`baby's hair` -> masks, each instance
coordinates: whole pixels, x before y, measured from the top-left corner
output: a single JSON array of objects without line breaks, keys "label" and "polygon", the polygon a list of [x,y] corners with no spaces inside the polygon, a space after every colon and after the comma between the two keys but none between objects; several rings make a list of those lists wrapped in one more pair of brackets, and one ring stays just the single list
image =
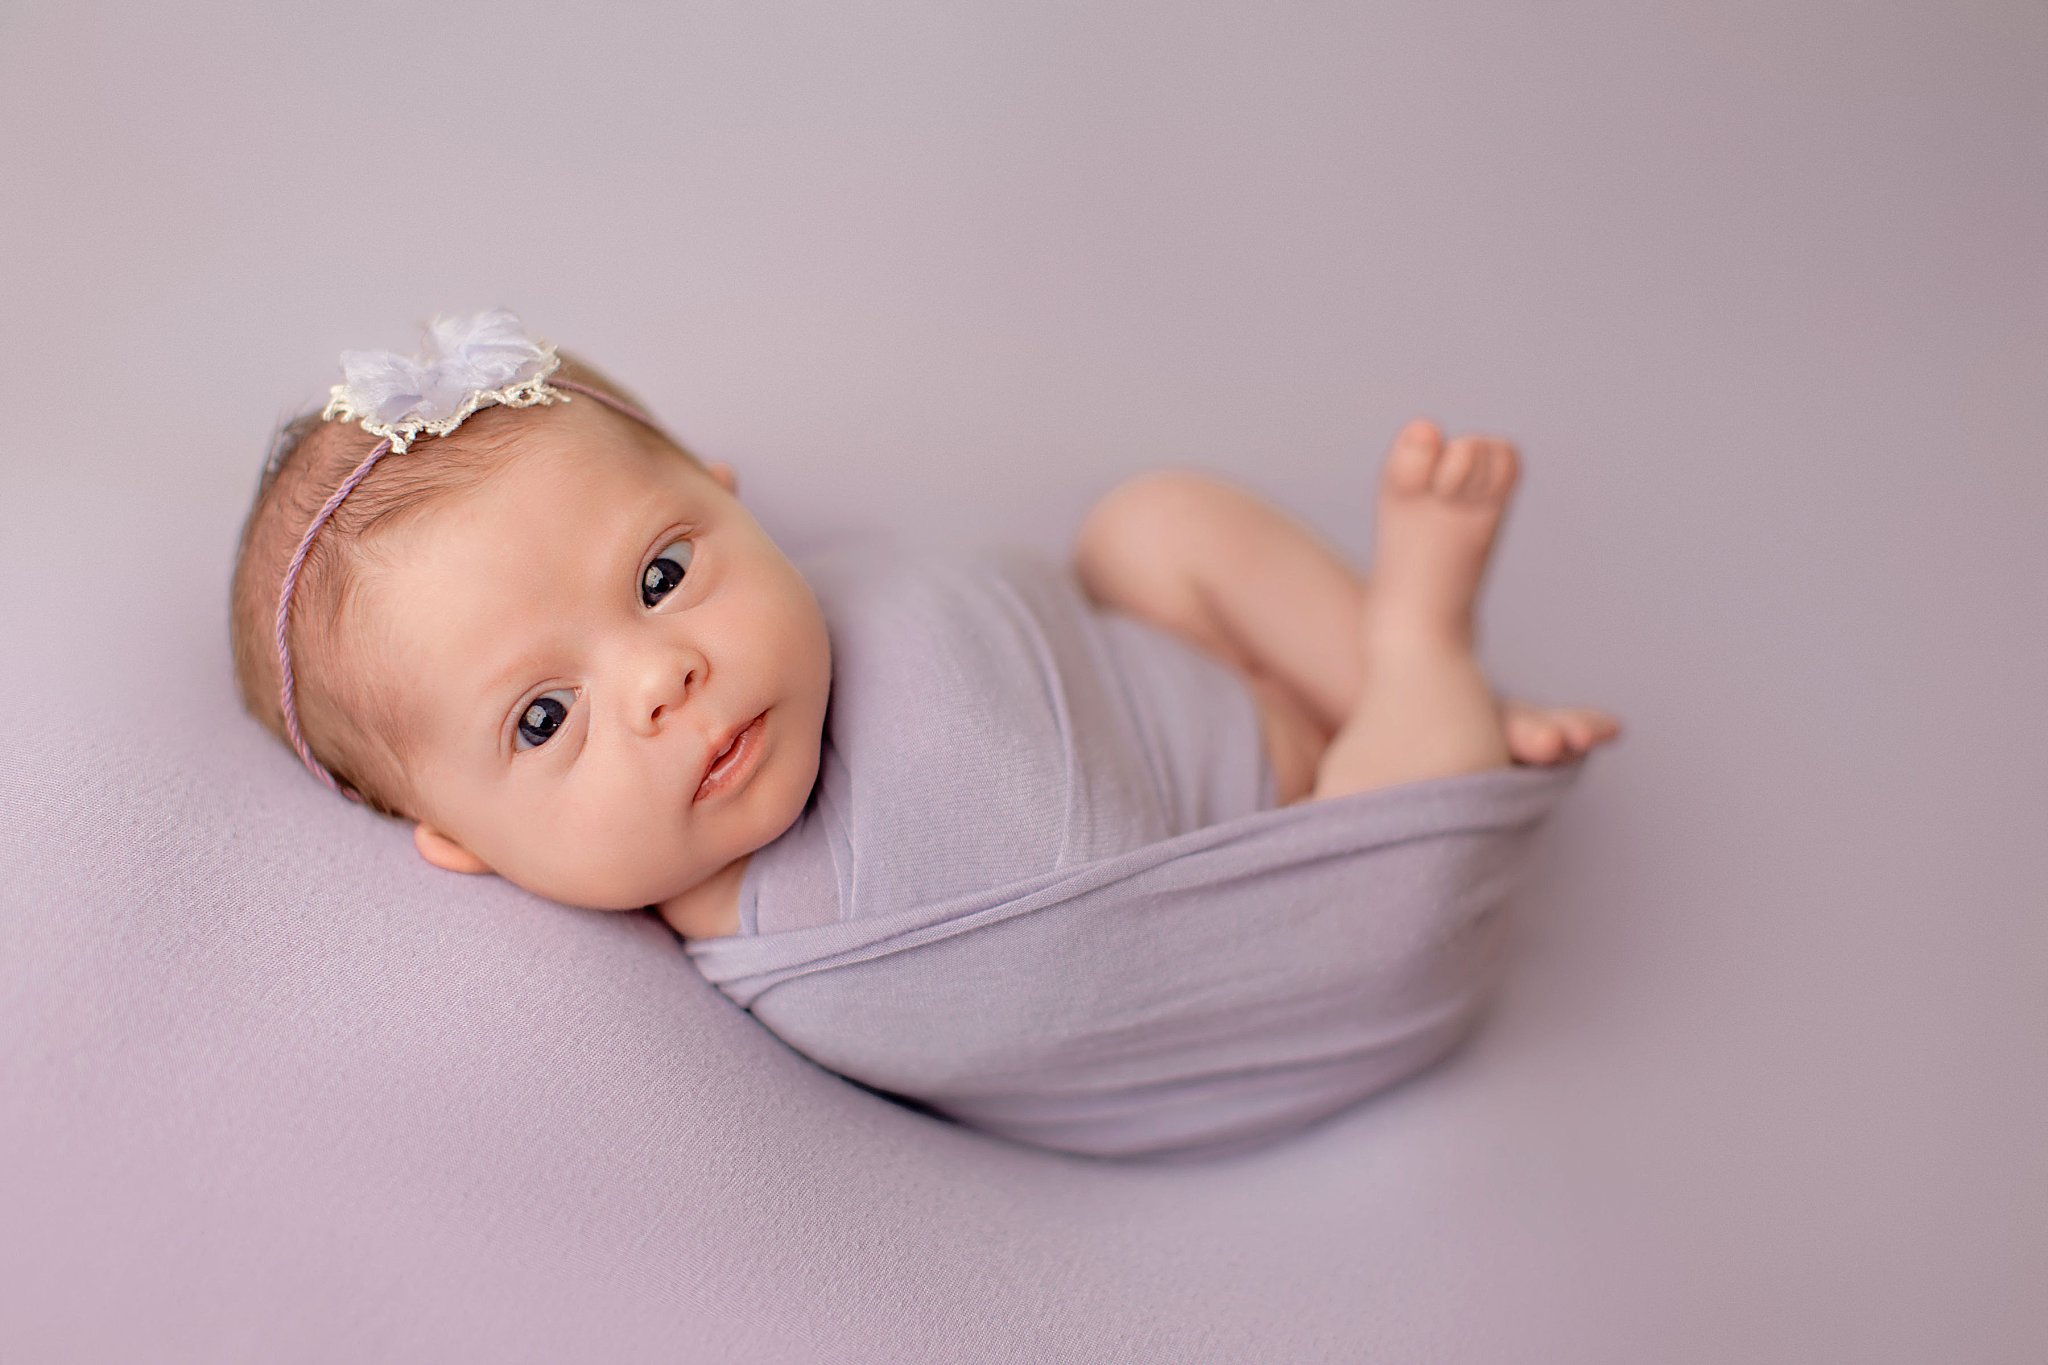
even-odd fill
[{"label": "baby's hair", "polygon": [[[373,809],[396,818],[414,818],[406,761],[415,739],[389,686],[388,671],[375,666],[378,644],[361,609],[362,567],[378,558],[375,535],[418,520],[431,509],[477,487],[517,460],[522,431],[533,419],[527,410],[493,406],[475,414],[448,436],[426,437],[404,455],[386,456],[336,510],[315,539],[299,576],[290,611],[295,700],[302,737],[318,761]],[[327,499],[379,440],[352,422],[322,421],[317,408],[285,421],[277,430],[240,538],[230,587],[230,633],[237,687],[243,707],[289,747],[282,707],[274,614],[284,573],[307,527]],[[651,451],[680,457],[703,471],[703,461],[670,438],[593,402],[592,406]],[[645,411],[645,404],[603,374],[563,350],[560,377],[584,384]]]}]

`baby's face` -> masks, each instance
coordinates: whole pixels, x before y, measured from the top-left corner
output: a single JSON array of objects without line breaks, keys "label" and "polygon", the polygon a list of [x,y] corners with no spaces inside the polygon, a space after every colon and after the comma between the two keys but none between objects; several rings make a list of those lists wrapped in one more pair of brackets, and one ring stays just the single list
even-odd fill
[{"label": "baby's face", "polygon": [[[478,491],[390,534],[391,564],[366,570],[365,607],[398,672],[391,680],[419,735],[407,770],[416,791],[423,853],[436,835],[511,882],[565,904],[606,910],[660,906],[735,864],[791,827],[815,783],[832,669],[825,619],[807,582],[720,479],[675,456],[647,452],[592,402],[531,411],[519,459]],[[700,797],[700,780],[725,739],[764,714],[746,771]]]}]

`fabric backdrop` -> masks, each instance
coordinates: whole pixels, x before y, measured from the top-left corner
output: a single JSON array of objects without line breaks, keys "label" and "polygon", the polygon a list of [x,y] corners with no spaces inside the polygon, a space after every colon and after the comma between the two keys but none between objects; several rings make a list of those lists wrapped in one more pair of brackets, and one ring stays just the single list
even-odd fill
[{"label": "fabric backdrop", "polygon": [[[13,0],[0,10],[0,624],[10,723],[0,768],[0,1357],[20,1361],[549,1360],[2033,1362],[2048,1357],[2048,756],[2042,587],[2048,584],[2048,11],[2033,0],[1361,5],[816,3],[124,6]],[[1446,1064],[1278,1149],[1182,1170],[1125,1167],[1006,1148],[841,1083],[775,1042],[699,977],[657,923],[567,911],[423,864],[401,829],[336,802],[235,709],[223,629],[230,549],[275,420],[324,396],[342,348],[409,345],[432,312],[500,305],[609,369],[708,456],[731,462],[764,524],[789,539],[854,525],[1064,549],[1093,498],[1134,471],[1181,464],[1241,478],[1365,560],[1374,470],[1404,419],[1513,437],[1526,465],[1480,621],[1485,661],[1510,696],[1609,707],[1628,727],[1549,828],[1492,1016]]]}]

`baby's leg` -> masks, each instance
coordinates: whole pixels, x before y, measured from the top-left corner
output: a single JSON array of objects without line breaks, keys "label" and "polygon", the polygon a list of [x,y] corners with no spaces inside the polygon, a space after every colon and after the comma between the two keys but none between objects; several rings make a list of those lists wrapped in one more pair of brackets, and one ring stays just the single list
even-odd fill
[{"label": "baby's leg", "polygon": [[1478,593],[1519,470],[1516,454],[1506,442],[1467,437],[1446,446],[1433,424],[1416,420],[1402,430],[1382,472],[1371,592],[1360,633],[1365,658],[1364,679],[1351,711],[1323,755],[1311,797],[1321,799],[1418,780],[1505,767],[1512,760],[1499,706],[1476,659],[1474,614]]},{"label": "baby's leg", "polygon": [[[1076,566],[1090,598],[1177,633],[1244,674],[1265,709],[1282,713],[1289,747],[1283,766],[1316,762],[1353,711],[1367,677],[1368,581],[1309,528],[1259,496],[1225,479],[1197,470],[1161,470],[1135,478],[1099,502],[1076,548]],[[1509,697],[1500,707],[1511,755],[1519,762],[1546,764],[1613,739],[1621,729],[1615,717],[1591,708],[1540,707]],[[1451,446],[1467,447],[1480,438],[1462,437]],[[1470,459],[1462,450],[1445,458]]]},{"label": "baby's leg", "polygon": [[1192,608],[1180,624],[1209,649],[1284,696],[1319,729],[1325,745],[1351,713],[1365,674],[1366,658],[1360,627],[1366,616],[1368,586],[1349,561],[1295,518],[1244,488],[1212,476],[1182,473],[1190,524],[1212,527],[1204,572],[1191,578]]},{"label": "baby's leg", "polygon": [[[1098,556],[1111,560],[1111,571],[1084,576],[1095,596],[1175,631],[1246,674],[1257,692],[1285,699],[1290,731],[1315,730],[1309,747],[1318,758],[1354,709],[1367,675],[1368,580],[1312,530],[1256,494],[1217,476],[1176,469],[1149,476],[1139,527],[1169,525],[1172,535],[1138,533]],[[1613,739],[1621,728],[1614,716],[1588,707],[1541,707],[1509,697],[1500,708],[1511,754],[1519,762],[1545,764]],[[1189,571],[1177,573],[1168,561],[1186,562]],[[1467,445],[1480,438],[1463,437],[1451,445]]]}]

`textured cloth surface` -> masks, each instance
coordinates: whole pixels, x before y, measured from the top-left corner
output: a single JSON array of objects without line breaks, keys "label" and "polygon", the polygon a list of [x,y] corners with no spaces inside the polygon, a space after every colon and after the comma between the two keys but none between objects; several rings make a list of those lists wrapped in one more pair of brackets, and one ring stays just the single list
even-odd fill
[{"label": "textured cloth surface", "polygon": [[[2047,181],[2048,11],[2037,0],[1785,5],[1502,4],[973,6],[906,0],[844,6],[588,4],[571,13],[463,1],[406,10],[403,48],[345,42],[316,6],[0,6],[0,308],[12,347],[0,428],[0,656],[11,668],[0,790],[0,1361],[82,1365],[679,1365],[1358,1365],[2039,1364],[2048,1358],[2048,728],[2048,634],[2013,585],[2048,583]],[[1629,727],[1557,809],[1511,916],[1503,990],[1457,1058],[1278,1144],[1209,1164],[1097,1161],[1016,1146],[880,1101],[797,1054],[706,982],[658,920],[582,913],[422,862],[407,830],[333,798],[236,708],[222,633],[229,554],[271,426],[293,400],[318,406],[341,348],[406,343],[431,310],[504,302],[631,386],[706,457],[735,462],[747,504],[777,538],[851,525],[1063,548],[1095,494],[1144,468],[1206,464],[1307,518],[1351,560],[1369,563],[1372,455],[1413,414],[1518,439],[1529,476],[1487,589],[1485,662],[1505,695],[1612,708]],[[492,110],[525,153],[482,151]]]},{"label": "textured cloth surface", "polygon": [[685,944],[704,975],[796,1049],[840,1074],[1014,1140],[1095,1156],[1212,1155],[1269,1141],[1351,1104],[1443,1055],[1475,1018],[1495,974],[1498,917],[1535,830],[1583,765],[1472,774],[1278,809],[1251,694],[1229,668],[1167,632],[1089,603],[1071,573],[1041,554],[999,548],[943,554],[870,544],[801,560],[832,631],[834,680],[817,787],[797,824],[751,859],[741,887],[741,933]]},{"label": "textured cloth surface", "polygon": [[1008,886],[1050,870],[1070,870],[1276,804],[1252,695],[1231,669],[1174,635],[1088,601],[1071,573],[1046,554],[1010,545],[951,551],[893,543],[840,544],[794,555],[825,612],[832,643],[833,685],[817,789],[797,824],[750,859],[740,891],[742,933],[750,936],[882,915]]}]

